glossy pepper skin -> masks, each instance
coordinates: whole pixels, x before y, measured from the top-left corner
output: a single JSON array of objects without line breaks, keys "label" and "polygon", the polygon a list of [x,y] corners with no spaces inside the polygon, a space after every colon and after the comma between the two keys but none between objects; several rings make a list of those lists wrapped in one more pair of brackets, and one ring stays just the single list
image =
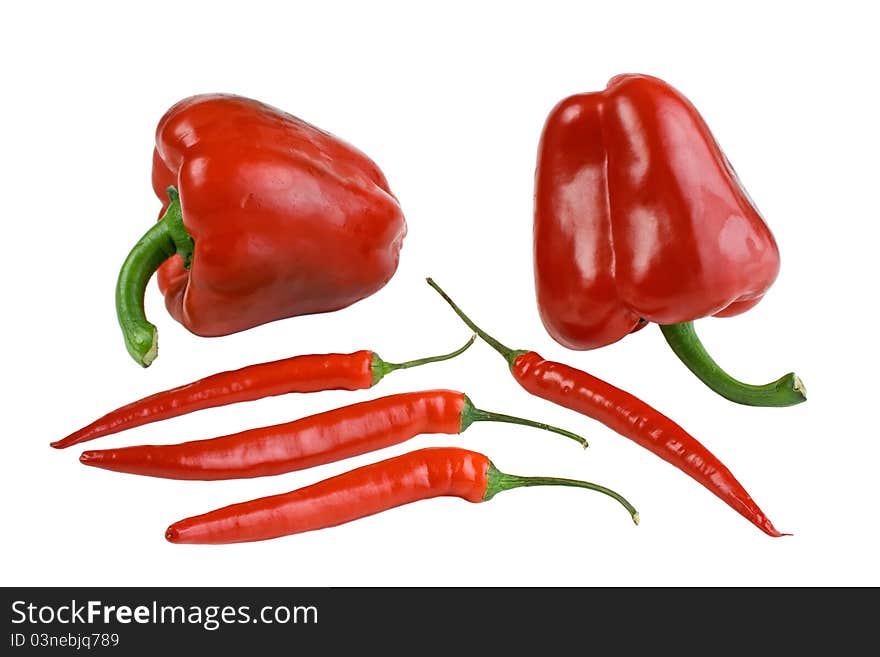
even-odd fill
[{"label": "glossy pepper skin", "polygon": [[334,409],[285,423],[251,429],[221,437],[164,445],[143,445],[83,452],[80,459],[83,464],[124,473],[185,480],[222,480],[276,475],[329,463],[401,443],[421,434],[460,434],[476,421],[493,421],[527,425],[564,435],[586,446],[586,441],[576,434],[539,422],[477,409],[463,392],[447,390],[429,390],[391,395]]},{"label": "glossy pepper skin", "polygon": [[723,462],[694,437],[669,418],[635,396],[583,371],[561,363],[546,360],[533,350],[515,356],[511,368],[512,377],[529,393],[565,407],[597,420],[684,472],[769,536],[780,537],[786,535],[776,529],[770,520]]},{"label": "glossy pepper skin", "polygon": [[417,451],[392,460],[369,465],[291,492],[235,504],[176,522],[165,531],[166,540],[173,543],[222,544],[265,540],[335,526],[416,501],[441,496],[456,496],[473,503],[482,502],[487,486],[489,461],[485,456],[451,450],[426,455]]},{"label": "glossy pepper skin", "polygon": [[165,537],[169,542],[187,544],[224,544],[265,540],[335,526],[420,500],[444,496],[458,497],[473,503],[487,501],[500,492],[520,487],[552,485],[584,488],[604,494],[619,502],[629,512],[636,525],[639,519],[637,511],[625,498],[610,489],[589,482],[548,477],[526,477],[502,473],[482,454],[458,448],[436,447],[422,449],[358,468],[290,492],[234,504],[175,522],[166,529]]},{"label": "glossy pepper skin", "polygon": [[739,314],[757,304],[779,274],[779,253],[773,236],[698,111],[683,95],[660,79],[644,75],[614,76],[604,91],[574,95],[560,102],[551,112],[543,129],[537,161],[534,215],[534,265],[537,299],[541,318],[551,337],[571,349],[592,349],[613,343],[642,326],[641,320],[668,326],[712,315],[725,317]]},{"label": "glossy pepper skin", "polygon": [[398,363],[385,362],[374,351],[362,350],[348,354],[305,354],[269,362],[253,364],[234,370],[216,373],[186,384],[158,392],[113,410],[65,437],[52,443],[52,447],[60,449],[147,424],[183,415],[200,410],[290,393],[308,393],[330,390],[355,390],[371,388],[391,372],[454,358],[470,347],[476,335],[461,347],[450,353]]},{"label": "glossy pepper skin", "polygon": [[514,378],[520,386],[531,394],[597,420],[616,432],[648,450],[691,477],[770,537],[786,536],[777,529],[727,467],[712,452],[675,422],[637,397],[586,372],[559,362],[546,360],[535,351],[510,349],[478,327],[430,277],[428,282],[472,330],[504,357]]},{"label": "glossy pepper skin", "polygon": [[[256,100],[233,95],[213,94],[189,97],[172,106],[157,125],[151,184],[163,204],[161,218],[171,209],[179,214],[192,243],[188,247],[184,236],[175,236],[173,254],[158,266],[158,281],[169,313],[193,333],[202,336],[221,336],[287,317],[338,310],[372,294],[384,286],[395,272],[407,226],[401,208],[377,165],[362,152],[334,136],[291,115]],[[155,335],[134,335],[143,327],[129,324],[124,300],[120,320],[130,352],[143,365],[148,365],[156,353],[146,341]],[[179,192],[179,208],[174,208],[174,194],[169,187]]]}]

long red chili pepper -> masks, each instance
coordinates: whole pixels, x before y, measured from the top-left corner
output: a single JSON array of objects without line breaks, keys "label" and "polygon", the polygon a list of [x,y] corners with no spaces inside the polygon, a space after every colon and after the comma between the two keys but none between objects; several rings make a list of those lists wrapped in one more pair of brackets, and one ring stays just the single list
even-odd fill
[{"label": "long red chili pepper", "polygon": [[539,422],[477,409],[464,393],[447,390],[431,390],[391,395],[339,408],[282,424],[257,428],[226,436],[177,444],[136,446],[83,452],[80,459],[84,464],[120,472],[175,479],[212,480],[269,476],[306,468],[343,459],[400,443],[420,434],[435,433],[459,434],[476,421],[499,421],[532,426],[567,436],[586,446],[586,440],[576,434]]},{"label": "long red chili pepper", "polygon": [[383,360],[374,352],[367,350],[346,354],[301,355],[275,361],[251,365],[235,370],[218,373],[184,385],[153,394],[112,411],[66,437],[52,443],[52,447],[63,448],[150,423],[183,415],[199,410],[290,393],[307,393],[329,390],[354,390],[371,388],[390,372],[450,359],[464,352],[474,342],[475,335],[466,344],[451,353],[398,363],[390,363]]},{"label": "long red chili pepper", "polygon": [[632,440],[686,473],[767,534],[774,537],[787,535],[779,532],[725,465],[695,438],[670,419],[638,398],[583,371],[560,363],[546,360],[534,351],[510,349],[480,329],[431,278],[428,282],[446,301],[467,325],[507,360],[515,380],[526,390],[532,394],[595,419],[622,435]]},{"label": "long red chili pepper", "polygon": [[545,477],[525,477],[501,473],[485,455],[459,448],[438,447],[418,450],[359,468],[290,492],[231,505],[173,523],[166,531],[165,538],[173,543],[223,544],[264,540],[338,525],[419,500],[443,496],[454,496],[476,503],[490,500],[497,493],[519,487],[547,485],[569,486],[590,489],[612,497],[627,509],[636,525],[639,519],[637,511],[625,498],[610,489],[585,481]]}]

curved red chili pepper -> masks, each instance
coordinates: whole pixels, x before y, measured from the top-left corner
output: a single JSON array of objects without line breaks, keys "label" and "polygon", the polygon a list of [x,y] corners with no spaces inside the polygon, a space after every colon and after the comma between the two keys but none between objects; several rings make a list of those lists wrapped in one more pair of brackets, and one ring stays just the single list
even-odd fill
[{"label": "curved red chili pepper", "polygon": [[329,390],[355,390],[371,388],[390,372],[449,359],[463,353],[474,342],[475,335],[466,344],[451,353],[399,363],[388,363],[372,351],[364,350],[348,354],[301,355],[275,361],[251,365],[235,370],[214,374],[196,381],[151,395],[116,409],[66,437],[50,444],[56,448],[63,448],[150,423],[183,415],[199,410],[290,393],[307,393]]},{"label": "curved red chili pepper", "polygon": [[532,426],[568,436],[586,446],[586,441],[578,435],[543,423],[477,409],[464,393],[448,390],[431,390],[391,395],[335,409],[282,424],[257,428],[221,437],[168,445],[147,445],[84,452],[80,459],[83,464],[119,472],[176,479],[213,480],[269,476],[307,468],[347,458],[401,443],[417,435],[433,433],[459,434],[476,421],[500,421]]},{"label": "curved red chili pepper", "polygon": [[553,361],[547,361],[534,351],[514,350],[505,346],[476,326],[472,321],[430,277],[427,281],[445,300],[470,328],[506,358],[515,379],[523,388],[532,394],[585,415],[601,422],[618,433],[632,440],[686,473],[767,534],[774,537],[786,535],[777,530],[726,466],[695,438],[670,419],[640,399],[581,370]]},{"label": "curved red chili pepper", "polygon": [[524,477],[502,473],[482,454],[459,448],[439,447],[422,449],[359,468],[290,492],[231,505],[173,523],[166,531],[165,538],[173,543],[223,544],[264,540],[339,525],[415,501],[442,496],[453,496],[475,503],[489,500],[499,492],[525,486],[556,485],[585,488],[608,495],[623,505],[638,525],[638,513],[628,501],[614,491],[590,482],[544,477]]}]

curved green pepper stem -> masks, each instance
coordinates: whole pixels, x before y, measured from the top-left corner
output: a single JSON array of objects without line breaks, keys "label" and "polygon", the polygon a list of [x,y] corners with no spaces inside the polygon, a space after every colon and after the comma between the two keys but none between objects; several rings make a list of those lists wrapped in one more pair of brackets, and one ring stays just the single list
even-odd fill
[{"label": "curved green pepper stem", "polygon": [[585,448],[589,447],[586,439],[579,435],[574,433],[545,423],[514,416],[482,410],[475,407],[469,398],[465,396],[465,402],[461,414],[461,423],[460,432],[466,430],[473,422],[482,421],[499,422],[517,424],[536,428],[555,433],[573,439]]},{"label": "curved green pepper stem", "polygon": [[727,374],[710,356],[696,334],[692,321],[670,325],[659,325],[664,337],[675,353],[690,370],[705,384],[717,393],[731,401],[749,406],[782,407],[798,404],[806,401],[806,390],[800,378],[793,373],[789,373],[775,381],[764,385],[753,385],[744,383]]},{"label": "curved green pepper stem", "polygon": [[148,367],[156,357],[158,346],[158,333],[156,327],[146,319],[144,308],[144,296],[148,282],[160,265],[175,254],[183,258],[185,269],[190,267],[195,244],[183,224],[179,195],[174,187],[169,187],[167,191],[170,199],[170,203],[163,217],[145,233],[132,249],[121,267],[116,288],[116,307],[118,319],[129,354],[143,367]]},{"label": "curved green pepper stem", "polygon": [[630,514],[634,523],[639,525],[639,515],[636,509],[622,496],[616,492],[606,487],[586,481],[549,477],[525,477],[503,473],[490,463],[487,475],[487,488],[482,500],[487,501],[500,492],[520,487],[541,486],[567,486],[588,489],[604,494],[618,501]]},{"label": "curved green pepper stem", "polygon": [[466,325],[499,353],[507,360],[510,367],[512,368],[517,357],[528,352],[525,350],[514,350],[504,345],[476,325],[439,286],[432,278],[428,277],[425,281],[443,298]]},{"label": "curved green pepper stem", "polygon": [[459,355],[468,349],[474,342],[477,337],[475,333],[464,345],[452,352],[445,354],[417,359],[399,363],[392,363],[382,360],[377,354],[373,353],[371,364],[372,378],[372,385],[377,384],[386,375],[391,372],[402,369],[406,369],[422,365],[451,359]]}]

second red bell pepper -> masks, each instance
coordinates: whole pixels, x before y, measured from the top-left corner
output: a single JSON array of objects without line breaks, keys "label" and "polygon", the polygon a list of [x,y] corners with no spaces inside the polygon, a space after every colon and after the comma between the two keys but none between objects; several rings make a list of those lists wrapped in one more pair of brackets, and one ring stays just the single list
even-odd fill
[{"label": "second red bell pepper", "polygon": [[570,349],[592,349],[613,343],[650,322],[659,323],[668,342],[688,367],[708,385],[729,399],[750,405],[783,406],[805,401],[803,385],[793,372],[763,387],[744,384],[727,375],[708,355],[695,334],[692,321],[707,316],[730,317],[756,305],[779,274],[779,252],[773,236],[695,107],[680,93],[656,77],[623,74],[612,79],[604,91],[574,95],[560,102],[549,115],[542,135],[537,163],[534,218],[534,261],[537,299],[542,320],[551,336]]},{"label": "second red bell pepper", "polygon": [[215,94],[190,97],[171,107],[158,124],[153,162],[152,186],[163,202],[160,220],[137,243],[121,268],[116,291],[117,313],[128,350],[137,363],[147,367],[157,354],[156,328],[144,317],[144,295],[147,282],[158,268],[158,282],[171,316],[199,336],[222,336],[286,317],[337,310],[369,296],[385,285],[396,271],[406,224],[400,206],[378,166],[360,151],[332,135],[278,109],[244,97]]}]

